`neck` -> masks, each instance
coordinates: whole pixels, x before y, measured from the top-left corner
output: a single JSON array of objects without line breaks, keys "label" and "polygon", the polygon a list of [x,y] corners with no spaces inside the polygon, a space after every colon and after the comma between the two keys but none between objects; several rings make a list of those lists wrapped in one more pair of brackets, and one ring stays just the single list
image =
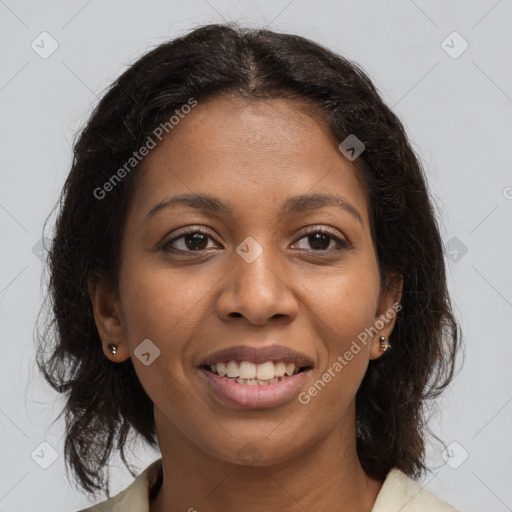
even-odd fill
[{"label": "neck", "polygon": [[193,444],[155,410],[163,464],[163,483],[156,497],[150,504],[150,512],[178,512],[189,511],[228,512],[242,509],[246,512],[261,512],[261,510],[294,512],[311,510],[339,512],[350,511],[371,512],[382,483],[367,476],[359,462],[355,447],[355,427],[348,433],[340,425],[317,443],[281,463],[265,466],[245,466],[221,460],[206,453]]}]

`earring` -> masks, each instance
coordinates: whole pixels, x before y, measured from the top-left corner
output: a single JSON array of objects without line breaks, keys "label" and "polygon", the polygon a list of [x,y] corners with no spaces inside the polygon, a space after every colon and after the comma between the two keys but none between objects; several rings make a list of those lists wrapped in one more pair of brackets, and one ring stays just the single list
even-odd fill
[{"label": "earring", "polygon": [[114,357],[116,357],[117,351],[117,345],[113,344],[109,344],[108,347],[108,348]]},{"label": "earring", "polygon": [[379,340],[380,346],[380,351],[383,352],[387,351],[391,346],[387,341],[387,340],[384,336],[380,336]]}]

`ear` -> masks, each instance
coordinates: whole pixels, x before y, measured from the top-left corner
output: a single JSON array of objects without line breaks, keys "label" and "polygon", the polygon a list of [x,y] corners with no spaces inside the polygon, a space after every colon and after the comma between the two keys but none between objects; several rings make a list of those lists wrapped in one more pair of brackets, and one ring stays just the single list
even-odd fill
[{"label": "ear", "polygon": [[394,272],[386,279],[381,288],[377,309],[374,321],[374,327],[377,332],[373,339],[370,354],[370,359],[376,359],[383,355],[380,349],[380,337],[384,336],[388,341],[395,324],[397,316],[401,308],[400,302],[401,302],[403,286],[403,275],[398,272]]},{"label": "ear", "polygon": [[[88,280],[88,292],[91,299],[95,321],[101,339],[104,355],[114,362],[123,362],[131,356],[127,345],[124,326],[120,319],[120,306],[116,291],[108,278],[101,276],[97,276]],[[117,346],[117,352],[115,358],[108,347],[111,343]]]}]

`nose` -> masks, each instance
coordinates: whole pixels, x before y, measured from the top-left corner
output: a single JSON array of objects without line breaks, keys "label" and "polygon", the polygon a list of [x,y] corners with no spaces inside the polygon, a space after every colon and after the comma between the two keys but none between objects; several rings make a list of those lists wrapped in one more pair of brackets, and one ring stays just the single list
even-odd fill
[{"label": "nose", "polygon": [[267,245],[266,249],[260,244],[262,251],[254,260],[243,257],[243,252],[234,252],[231,270],[226,277],[217,302],[217,312],[224,321],[242,317],[251,324],[261,326],[268,322],[280,319],[284,322],[293,320],[296,316],[298,311],[298,302],[292,290],[286,271],[286,262],[282,261]]}]

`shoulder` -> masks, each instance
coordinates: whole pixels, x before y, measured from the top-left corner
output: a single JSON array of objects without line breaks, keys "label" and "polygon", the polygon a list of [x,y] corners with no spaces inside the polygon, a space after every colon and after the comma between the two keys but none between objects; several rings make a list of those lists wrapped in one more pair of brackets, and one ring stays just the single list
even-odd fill
[{"label": "shoulder", "polygon": [[379,493],[373,508],[371,512],[460,512],[449,504],[441,500],[425,489],[418,483],[396,468],[389,472]]},{"label": "shoulder", "polygon": [[77,512],[149,512],[149,503],[153,488],[161,482],[162,470],[162,458],[156,460],[152,463],[141,473],[137,477],[128,487],[116,495],[89,508]]}]

